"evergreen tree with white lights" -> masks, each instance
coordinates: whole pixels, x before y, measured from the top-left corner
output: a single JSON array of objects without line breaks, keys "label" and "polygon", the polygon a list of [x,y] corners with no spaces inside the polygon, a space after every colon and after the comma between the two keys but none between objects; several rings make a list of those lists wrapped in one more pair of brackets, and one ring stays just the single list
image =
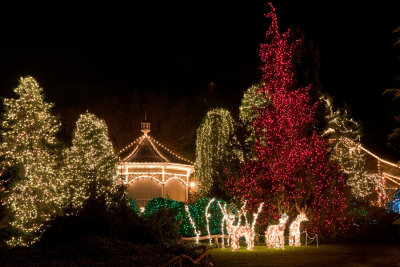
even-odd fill
[{"label": "evergreen tree with white lights", "polygon": [[353,119],[347,108],[338,109],[334,108],[332,98],[327,94],[320,97],[321,102],[325,105],[326,113],[326,126],[323,135],[328,142],[328,146],[331,150],[330,156],[331,160],[338,162],[342,171],[348,176],[347,183],[351,188],[352,195],[357,199],[363,201],[369,200],[376,201],[385,198],[385,189],[381,179],[378,174],[369,172],[366,167],[366,157],[365,152],[360,149],[361,125]]},{"label": "evergreen tree with white lights", "polygon": [[[400,132],[399,121],[400,123],[399,114],[394,117],[395,124],[396,122],[396,127],[388,136],[389,146],[396,151],[400,152]],[[394,88],[390,89],[386,89],[383,93],[384,94],[389,94],[393,96],[392,101],[398,101],[400,98],[400,88]],[[400,26],[399,26],[392,32],[398,35],[395,44],[398,48],[400,44],[400,34],[399,36],[400,30]],[[396,77],[396,81],[400,81],[400,76]],[[397,109],[396,107],[395,112],[399,112],[398,107]]]},{"label": "evergreen tree with white lights", "polygon": [[60,209],[62,199],[60,195],[60,184],[59,177],[56,172],[57,168],[57,144],[56,135],[60,128],[60,124],[57,118],[51,114],[52,104],[44,101],[43,91],[33,77],[20,78],[19,86],[13,90],[19,96],[15,98],[4,99],[4,111],[1,124],[2,129],[1,136],[0,152],[4,159],[2,163],[5,170],[11,170],[14,175],[10,176],[6,182],[5,204],[9,212],[10,226],[15,234],[7,243],[12,246],[25,246],[33,244],[41,237],[43,224],[51,219]]},{"label": "evergreen tree with white lights", "polygon": [[65,202],[67,203],[67,212],[73,213],[80,210],[88,199],[97,200],[101,199],[105,200],[108,207],[112,204],[112,199],[114,195],[118,194],[117,177],[117,165],[119,160],[109,139],[107,127],[104,121],[92,114],[87,112],[81,115],[76,124],[73,136],[72,145],[65,153],[65,165],[63,169],[63,173],[66,183],[67,198]]},{"label": "evergreen tree with white lights", "polygon": [[271,100],[270,97],[266,97],[262,94],[265,92],[258,92],[259,89],[264,86],[266,86],[260,83],[251,86],[244,92],[239,109],[239,117],[240,121],[236,128],[236,135],[239,140],[240,145],[243,156],[238,155],[242,162],[250,160],[256,160],[254,148],[253,150],[256,140],[256,136],[253,124],[254,119],[259,115],[259,110],[263,108],[272,101]]},{"label": "evergreen tree with white lights", "polygon": [[272,102],[270,98],[263,95],[264,92],[258,92],[259,89],[266,85],[260,84],[255,84],[250,87],[244,92],[239,109],[239,117],[242,122],[248,124],[248,128],[254,132],[254,128],[252,124],[254,120],[259,114],[258,109],[263,108],[269,103]]},{"label": "evergreen tree with white lights", "polygon": [[[198,191],[201,196],[205,196],[210,195],[210,190],[213,185],[215,185],[215,180],[221,175],[223,164],[227,160],[229,160],[230,153],[228,147],[234,131],[234,121],[229,111],[221,108],[216,108],[209,111],[206,115],[197,131],[196,150],[196,154],[195,171],[197,179],[199,183],[199,187]],[[224,182],[222,182],[220,186],[224,187]]]}]

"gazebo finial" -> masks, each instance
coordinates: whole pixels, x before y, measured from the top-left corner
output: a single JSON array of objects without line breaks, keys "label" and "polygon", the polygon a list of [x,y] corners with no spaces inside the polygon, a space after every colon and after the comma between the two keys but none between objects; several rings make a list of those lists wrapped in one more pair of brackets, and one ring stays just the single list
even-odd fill
[{"label": "gazebo finial", "polygon": [[151,131],[150,127],[151,123],[147,121],[147,115],[145,110],[145,118],[143,122],[141,122],[141,133],[142,131],[144,135],[146,135]]}]

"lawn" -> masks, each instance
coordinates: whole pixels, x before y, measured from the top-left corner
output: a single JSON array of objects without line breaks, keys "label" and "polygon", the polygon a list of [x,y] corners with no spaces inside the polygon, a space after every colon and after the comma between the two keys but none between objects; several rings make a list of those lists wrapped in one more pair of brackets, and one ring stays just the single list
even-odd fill
[{"label": "lawn", "polygon": [[286,246],[284,250],[271,249],[264,246],[256,246],[254,251],[248,251],[244,246],[237,252],[232,252],[230,248],[220,249],[222,248],[210,249],[209,253],[215,258],[216,266],[227,266],[231,267],[238,266],[381,266],[400,266],[400,246],[388,245],[345,244],[347,245],[320,245],[318,249],[315,245],[311,246],[303,246],[294,248]]}]

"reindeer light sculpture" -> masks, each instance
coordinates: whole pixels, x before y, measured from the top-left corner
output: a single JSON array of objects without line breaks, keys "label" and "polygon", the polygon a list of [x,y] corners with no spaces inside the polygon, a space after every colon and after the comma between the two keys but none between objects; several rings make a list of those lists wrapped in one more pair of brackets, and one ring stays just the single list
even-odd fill
[{"label": "reindeer light sculpture", "polygon": [[279,224],[275,225],[270,225],[265,232],[265,241],[267,246],[270,247],[276,248],[280,248],[284,249],[284,241],[285,243],[284,234],[285,226],[287,222],[289,217],[285,214],[282,214],[281,218],[279,220]]},{"label": "reindeer light sculpture", "polygon": [[[253,221],[251,226],[249,226],[246,218],[246,225],[244,226],[239,225],[234,225],[234,222],[237,216],[228,211],[228,213],[223,209],[221,209],[224,215],[224,219],[226,220],[228,232],[231,238],[231,242],[232,250],[236,251],[240,248],[239,243],[239,238],[244,236],[246,241],[248,250],[253,250],[254,246],[254,239],[255,235],[254,228],[258,215],[261,211],[264,203],[261,203],[258,209],[257,213],[253,213]],[[239,219],[242,214],[243,213],[239,212]],[[241,210],[243,211],[243,207]]]},{"label": "reindeer light sculpture", "polygon": [[299,214],[296,218],[292,223],[289,228],[289,245],[293,246],[299,246],[301,245],[300,240],[300,226],[301,222],[308,221],[308,219],[306,216],[307,206],[304,207],[306,208],[299,209],[299,208],[296,204],[296,209],[298,210]]}]

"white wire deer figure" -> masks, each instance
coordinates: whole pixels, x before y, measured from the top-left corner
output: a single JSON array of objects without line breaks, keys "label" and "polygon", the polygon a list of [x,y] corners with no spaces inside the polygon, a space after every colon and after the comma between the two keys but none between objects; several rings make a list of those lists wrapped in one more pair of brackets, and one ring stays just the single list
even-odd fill
[{"label": "white wire deer figure", "polygon": [[296,208],[299,213],[299,214],[296,218],[291,224],[289,228],[289,245],[294,246],[292,245],[299,246],[300,246],[300,228],[301,222],[308,221],[306,214],[308,208],[307,205],[306,206],[300,209],[296,204]]},{"label": "white wire deer figure", "polygon": [[265,241],[267,246],[270,247],[276,248],[280,248],[284,249],[284,245],[285,241],[284,234],[285,226],[289,218],[284,212],[279,220],[279,224],[275,225],[269,225],[266,231],[265,232]]},{"label": "white wire deer figure", "polygon": [[[220,206],[221,209],[227,224],[227,229],[231,239],[231,246],[233,251],[237,251],[240,247],[239,242],[240,237],[245,237],[247,245],[247,250],[253,250],[254,246],[254,240],[255,234],[254,227],[257,220],[258,215],[261,211],[264,203],[261,203],[258,209],[258,213],[253,213],[253,221],[251,227],[248,223],[247,218],[246,219],[246,225],[244,226],[240,225],[240,219],[243,214],[246,217],[246,214],[244,210],[244,206],[238,211],[237,215],[234,215],[229,207],[228,212]],[[234,223],[237,216],[239,216],[239,221],[235,226]]]}]

